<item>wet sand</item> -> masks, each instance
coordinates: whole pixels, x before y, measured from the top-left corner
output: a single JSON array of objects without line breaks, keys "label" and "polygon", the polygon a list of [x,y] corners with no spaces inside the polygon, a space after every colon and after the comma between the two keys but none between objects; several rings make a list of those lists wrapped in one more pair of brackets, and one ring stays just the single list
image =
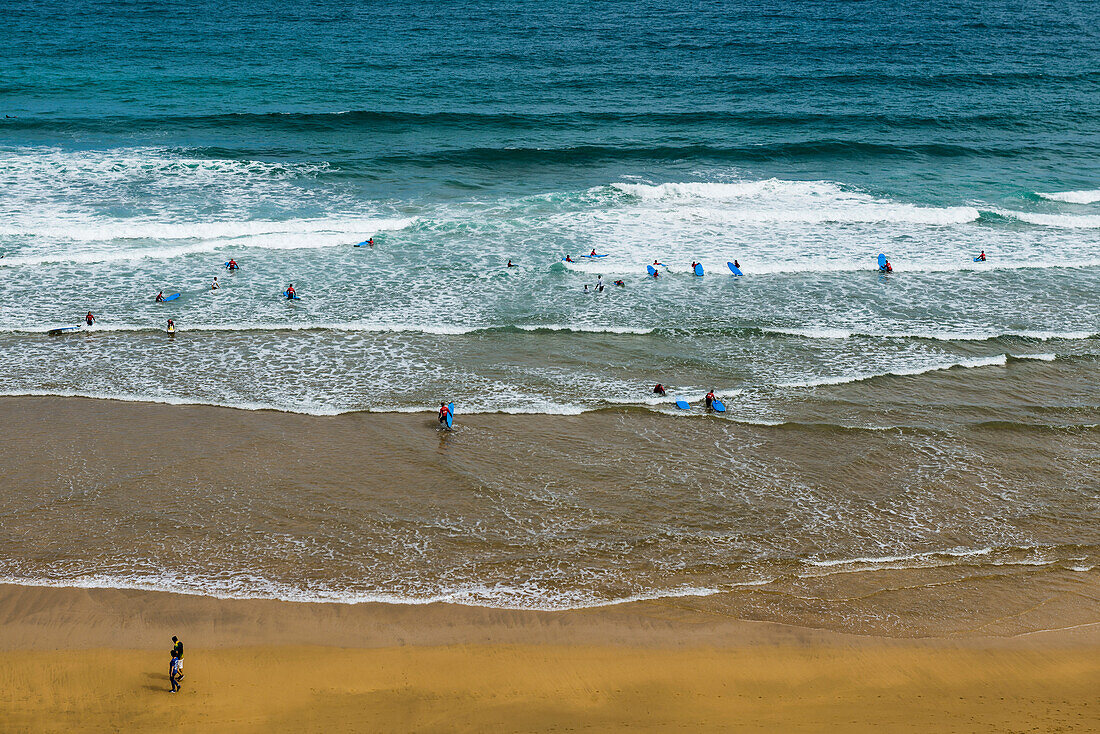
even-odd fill
[{"label": "wet sand", "polygon": [[[1100,633],[1098,625],[1008,638],[896,640],[741,621],[710,611],[656,601],[565,612],[503,611],[444,605],[308,604],[255,600],[220,600],[155,592],[0,586],[0,731],[128,730],[241,731],[590,731],[694,729],[740,731],[1094,731],[1100,724]],[[173,633],[186,641],[186,675],[180,695],[168,694],[167,652]]]},{"label": "wet sand", "polygon": [[[391,583],[436,573],[449,562],[492,571],[491,562],[511,559],[498,573],[516,577],[556,557],[562,569],[601,563],[597,542],[576,558],[568,550],[589,537],[641,543],[608,559],[642,584],[671,553],[703,553],[720,541],[718,521],[743,534],[754,522],[770,546],[794,538],[810,547],[850,542],[849,555],[861,553],[862,535],[812,536],[784,488],[808,486],[821,506],[846,508],[850,498],[889,509],[893,493],[923,512],[923,496],[907,490],[918,481],[956,531],[943,542],[973,543],[963,523],[976,505],[989,517],[1026,518],[1028,532],[1063,539],[1065,560],[1036,563],[1030,550],[996,550],[970,558],[942,555],[906,568],[858,563],[832,567],[771,561],[778,580],[702,596],[682,596],[564,611],[515,610],[466,604],[310,603],[132,589],[0,585],[0,731],[150,730],[221,731],[663,731],[679,728],[740,731],[1094,731],[1100,728],[1100,583],[1093,567],[1095,511],[1088,501],[1096,432],[965,428],[959,434],[820,430],[814,427],[763,427],[612,412],[575,417],[469,416],[454,434],[438,433],[430,416],[354,414],[330,418],[213,408],[57,398],[0,399],[0,419],[12,427],[0,471],[0,577],[47,576],[59,585],[140,582],[141,572],[165,585],[217,581],[218,571],[258,584],[251,572],[296,579],[307,589],[392,570]],[[1012,494],[972,490],[965,465],[936,479],[913,479],[921,467],[934,465],[944,455],[985,449],[991,478],[1028,490],[1025,505]],[[676,455],[653,477],[635,467],[639,445],[674,445],[705,460],[732,444],[751,470],[739,476],[720,459],[709,473]],[[409,546],[401,529],[438,528],[438,538],[417,538],[430,552],[363,569],[349,564],[380,546],[391,555]],[[536,539],[579,517],[592,522],[548,546],[493,539],[486,528],[511,527]],[[185,691],[171,696],[166,674],[171,635],[187,643]],[[648,536],[647,522],[664,512],[706,542],[690,546],[671,536]],[[625,453],[592,459],[569,452],[579,437],[596,436]],[[269,538],[313,539],[328,531],[343,543],[312,555]],[[712,571],[705,555],[692,573],[735,574],[743,561]],[[546,483],[557,473],[576,483],[554,494]],[[910,445],[937,449],[927,465]],[[852,529],[879,521],[865,511]],[[752,485],[772,465],[783,472]],[[729,557],[738,547],[726,540],[718,549]]]}]

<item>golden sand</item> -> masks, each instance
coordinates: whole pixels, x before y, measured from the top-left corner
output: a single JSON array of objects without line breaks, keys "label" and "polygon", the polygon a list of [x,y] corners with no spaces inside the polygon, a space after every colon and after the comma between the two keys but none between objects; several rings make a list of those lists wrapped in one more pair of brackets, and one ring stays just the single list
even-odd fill
[{"label": "golden sand", "polygon": [[[0,731],[647,731],[696,730],[792,732],[841,731],[935,732],[1100,731],[1100,637],[1096,625],[1009,638],[913,640],[853,636],[774,624],[738,621],[700,609],[653,602],[561,613],[489,610],[453,606],[333,605],[211,599],[153,592],[0,587]],[[180,694],[168,693],[168,651],[173,633],[186,641],[186,677]]]}]

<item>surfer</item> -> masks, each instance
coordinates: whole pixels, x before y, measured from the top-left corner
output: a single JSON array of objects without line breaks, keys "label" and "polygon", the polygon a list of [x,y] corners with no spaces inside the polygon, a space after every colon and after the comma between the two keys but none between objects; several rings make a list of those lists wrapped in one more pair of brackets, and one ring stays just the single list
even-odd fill
[{"label": "surfer", "polygon": [[666,391],[661,383],[657,383],[653,388],[652,392],[660,396],[666,396]]},{"label": "surfer", "polygon": [[621,287],[625,287],[625,283],[622,279],[614,281],[614,285]]},{"label": "surfer", "polygon": [[880,267],[880,272],[892,272],[892,267],[891,263],[886,259]]},{"label": "surfer", "polygon": [[168,318],[167,323],[167,332],[171,334],[175,332],[176,328],[173,320]]},{"label": "surfer", "polygon": [[369,247],[373,249],[374,245],[373,237],[372,237],[368,239],[367,243]]},{"label": "surfer", "polygon": [[986,254],[983,249],[977,259],[978,261],[982,261],[982,262],[986,261]]},{"label": "surfer", "polygon": [[96,321],[96,317],[89,311],[85,317],[85,321],[88,326],[92,326]]},{"label": "surfer", "polygon": [[590,253],[590,257],[597,257],[597,253],[596,249],[592,249]]},{"label": "surfer", "polygon": [[571,257],[572,256],[567,255],[564,259],[565,262],[573,263],[574,262]]},{"label": "surfer", "polygon": [[163,292],[161,291],[156,295],[155,302],[159,303],[164,301]]},{"label": "surfer", "polygon": [[659,275],[659,271],[655,269],[654,270],[652,274],[652,276],[655,280]]},{"label": "surfer", "polygon": [[220,285],[218,281],[217,277],[214,277],[210,290],[215,290],[220,289]]},{"label": "surfer", "polygon": [[511,268],[514,267],[518,267],[510,260],[512,259],[509,259],[507,265],[507,267]]},{"label": "surfer", "polygon": [[441,402],[439,413],[439,420],[438,418],[440,424],[445,424],[450,411],[448,406],[446,402]]},{"label": "surfer", "polygon": [[713,389],[705,395],[705,404],[708,411],[712,410],[713,403],[716,398]]},{"label": "surfer", "polygon": [[232,271],[238,270],[239,266],[235,260],[232,259],[226,263],[226,269]]},{"label": "surfer", "polygon": [[585,293],[589,293],[589,285],[587,284],[585,284],[583,288],[583,292]]},{"label": "surfer", "polygon": [[293,300],[296,296],[296,292],[294,288],[293,284],[289,284],[287,288],[285,293],[287,300]]},{"label": "surfer", "polygon": [[734,267],[738,269],[740,269],[739,263],[735,258],[734,263]]},{"label": "surfer", "polygon": [[602,278],[602,274],[600,274],[597,279],[596,288],[597,290],[602,292],[604,285]]}]

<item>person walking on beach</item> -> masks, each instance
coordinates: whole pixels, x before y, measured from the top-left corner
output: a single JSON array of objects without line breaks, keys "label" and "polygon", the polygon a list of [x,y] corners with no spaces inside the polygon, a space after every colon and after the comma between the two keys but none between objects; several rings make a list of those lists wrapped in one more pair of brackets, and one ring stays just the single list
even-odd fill
[{"label": "person walking on beach", "polygon": [[180,682],[183,676],[181,670],[181,660],[174,649],[172,650],[169,674],[171,688],[170,693],[176,693],[181,689]]},{"label": "person walking on beach", "polygon": [[173,643],[172,652],[173,657],[177,659],[178,677],[181,681],[184,676],[183,669],[184,645],[175,635],[171,638]]}]

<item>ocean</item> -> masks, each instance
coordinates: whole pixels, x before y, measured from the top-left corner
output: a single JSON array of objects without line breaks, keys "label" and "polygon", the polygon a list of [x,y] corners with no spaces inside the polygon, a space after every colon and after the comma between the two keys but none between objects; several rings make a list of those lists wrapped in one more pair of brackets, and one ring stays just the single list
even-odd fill
[{"label": "ocean", "polygon": [[[405,508],[408,534],[383,532],[369,502],[329,508],[374,528],[359,545],[295,514],[294,483],[284,489],[287,543],[317,548],[306,573],[264,564],[275,546],[244,542],[242,506],[211,513],[208,530],[233,539],[233,552],[169,563],[107,534],[77,549],[62,540],[96,523],[64,502],[48,519],[29,510],[80,484],[80,472],[37,479],[0,499],[0,577],[25,583],[99,583],[292,598],[456,599],[480,604],[561,608],[680,593],[710,593],[871,558],[895,566],[1029,562],[1093,576],[1100,553],[1097,418],[1100,413],[1100,36],[1097,3],[949,2],[908,7],[882,2],[449,2],[41,2],[8,7],[0,51],[0,395],[108,398],[325,416],[427,412],[453,399],[461,436],[464,416],[500,422],[550,441],[572,425],[579,453],[502,435],[481,447],[497,457],[466,477],[475,489],[512,477],[487,509],[472,501],[443,523],[431,501]],[[715,466],[714,452],[738,463],[737,437],[800,430],[802,454],[755,451],[752,473]],[[845,481],[804,472],[857,443],[875,458]],[[907,469],[885,483],[908,499],[859,504],[860,487],[882,487],[886,450]],[[545,416],[591,417],[591,426],[639,426],[635,443]],[[599,497],[575,497],[591,466],[616,467]],[[222,489],[195,479],[194,506],[225,507]],[[60,544],[43,559],[17,539],[54,532]],[[615,492],[649,493],[622,524]],[[706,415],[701,399],[711,389],[727,403],[724,416]],[[1038,494],[1016,491],[1029,470],[1049,479]],[[567,537],[508,521],[542,515]],[[381,542],[387,562],[375,567],[355,555]],[[90,310],[97,325],[57,337],[45,332],[80,323]],[[129,513],[125,503],[99,507],[110,524]],[[504,546],[517,565],[491,566]],[[471,545],[423,541],[457,534]],[[636,453],[666,433],[658,454]],[[877,254],[888,256],[894,272],[878,273]],[[698,545],[700,527],[724,540]],[[676,570],[655,571],[674,550]],[[292,282],[301,300],[281,297]]]}]

